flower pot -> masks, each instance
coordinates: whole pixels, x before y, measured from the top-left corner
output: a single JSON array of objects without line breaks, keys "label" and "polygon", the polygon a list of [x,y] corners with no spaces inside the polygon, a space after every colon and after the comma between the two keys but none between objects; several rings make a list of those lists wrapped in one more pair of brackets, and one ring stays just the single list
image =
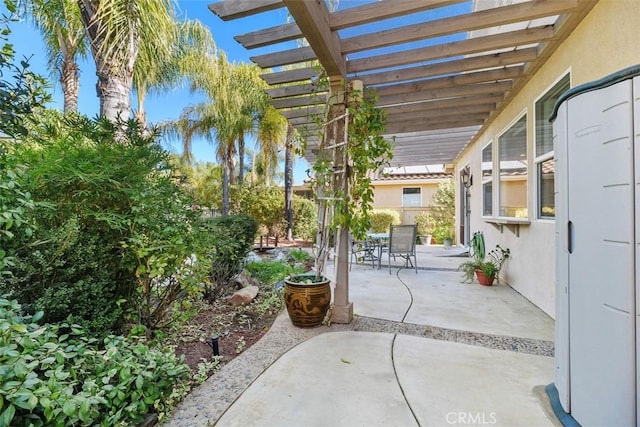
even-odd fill
[{"label": "flower pot", "polygon": [[444,239],[443,241],[443,245],[445,249],[450,249],[452,246],[452,239]]},{"label": "flower pot", "polygon": [[431,235],[422,235],[424,236],[419,236],[420,242],[423,245],[430,245],[431,243],[432,238]]},{"label": "flower pot", "polygon": [[492,285],[495,278],[495,276],[487,276],[486,277],[482,270],[475,270],[476,276],[479,283],[480,284],[486,286],[490,286]]},{"label": "flower pot", "polygon": [[326,278],[322,277],[320,281],[315,282],[315,276],[305,275],[301,275],[285,279],[285,290],[284,295],[286,308],[293,325],[305,328],[316,327],[321,325],[329,308],[331,300],[331,295],[330,280]]}]

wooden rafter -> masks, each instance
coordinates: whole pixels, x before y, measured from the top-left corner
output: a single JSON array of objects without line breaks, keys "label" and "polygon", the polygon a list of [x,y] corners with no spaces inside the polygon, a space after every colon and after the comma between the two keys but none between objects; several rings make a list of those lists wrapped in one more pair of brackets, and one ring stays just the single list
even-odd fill
[{"label": "wooden rafter", "polygon": [[454,76],[428,79],[421,80],[413,82],[390,85],[376,88],[377,95],[382,97],[406,93],[419,92],[436,89],[445,88],[461,87],[472,84],[513,79],[519,77],[524,73],[524,66],[515,66],[513,67],[503,68],[494,70],[460,74]]},{"label": "wooden rafter", "polygon": [[554,34],[553,25],[544,26],[473,38],[431,46],[353,60],[349,61],[347,69],[349,73],[359,72],[405,65],[413,63],[448,58],[461,55],[466,55],[516,46],[526,45],[551,39]]},{"label": "wooden rafter", "polygon": [[328,97],[326,93],[322,95],[317,95],[297,97],[276,99],[271,100],[271,105],[278,109],[299,107],[326,104]]},{"label": "wooden rafter", "polygon": [[318,69],[314,67],[308,67],[304,68],[300,68],[265,74],[261,74],[261,78],[271,85],[272,85],[296,82],[308,80],[320,73]]},{"label": "wooden rafter", "polygon": [[439,100],[423,102],[418,102],[393,106],[382,106],[388,115],[410,113],[417,111],[425,111],[443,109],[448,109],[456,107],[463,107],[477,105],[492,105],[495,109],[496,104],[504,99],[502,95],[481,95],[479,96],[464,96]]},{"label": "wooden rafter", "polygon": [[331,30],[328,23],[329,19],[329,14],[325,2],[316,0],[312,1],[288,0],[283,0],[291,15],[295,20],[309,44],[317,56],[324,68],[328,76],[340,76],[346,79],[346,63],[345,59],[340,52],[340,40],[337,34]]},{"label": "wooden rafter", "polygon": [[377,106],[394,105],[429,100],[479,95],[486,94],[492,94],[503,95],[512,88],[513,83],[510,81],[500,81],[502,82],[477,84],[458,87],[436,89],[417,92],[413,92],[381,97],[378,100]]},{"label": "wooden rafter", "polygon": [[413,13],[425,11],[460,3],[467,0],[383,0],[376,2],[367,4],[331,14],[330,19],[330,26],[332,30],[338,30],[364,24],[405,15]]},{"label": "wooden rafter", "polygon": [[207,5],[210,10],[224,21],[231,20],[248,16],[280,8],[284,6],[283,2],[280,0],[262,0],[240,1],[227,0],[225,1]]},{"label": "wooden rafter", "polygon": [[555,15],[573,10],[578,5],[578,0],[535,0],[535,1],[516,4],[484,10],[462,15],[439,19],[431,22],[416,24],[362,35],[342,40],[342,53],[351,53],[436,37],[503,25]]},{"label": "wooden rafter", "polygon": [[512,51],[472,57],[461,59],[435,63],[377,73],[364,74],[358,77],[362,81],[364,85],[374,85],[386,83],[390,83],[448,74],[466,72],[475,70],[506,66],[528,62],[535,60],[537,56],[537,48],[533,47]]}]

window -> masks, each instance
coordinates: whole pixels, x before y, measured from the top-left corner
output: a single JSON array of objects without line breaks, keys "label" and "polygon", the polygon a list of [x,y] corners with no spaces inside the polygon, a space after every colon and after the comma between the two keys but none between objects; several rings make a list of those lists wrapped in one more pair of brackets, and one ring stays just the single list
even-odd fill
[{"label": "window", "polygon": [[403,188],[403,207],[421,207],[421,189],[418,187],[411,188]]},{"label": "window", "polygon": [[481,167],[482,173],[482,189],[483,211],[483,216],[493,216],[493,210],[493,167],[492,142],[491,142],[482,149],[482,163]]},{"label": "window", "polygon": [[499,188],[499,217],[528,218],[527,205],[527,146],[526,123],[526,114],[518,120],[505,132],[498,139]]},{"label": "window", "polygon": [[570,88],[570,75],[567,74],[539,99],[535,104],[536,173],[537,195],[537,217],[543,219],[551,219],[555,218],[554,184],[555,177],[555,165],[553,159],[553,142],[552,125],[548,120],[553,110],[555,104],[560,95]]}]

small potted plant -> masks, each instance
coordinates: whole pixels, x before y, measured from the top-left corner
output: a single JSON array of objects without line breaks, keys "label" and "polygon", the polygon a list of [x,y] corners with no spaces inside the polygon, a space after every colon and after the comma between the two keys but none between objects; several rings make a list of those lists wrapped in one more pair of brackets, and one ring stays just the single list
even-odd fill
[{"label": "small potted plant", "polygon": [[424,212],[418,214],[415,219],[417,227],[417,233],[421,244],[425,245],[429,245],[431,242],[431,237],[432,231],[430,226],[429,217],[428,213]]},{"label": "small potted plant", "polygon": [[498,277],[504,263],[510,256],[510,249],[501,247],[499,244],[485,256],[484,249],[484,242],[481,232],[475,233],[470,244],[470,253],[473,259],[462,263],[458,268],[464,272],[464,278],[463,282],[472,282],[475,276],[481,285],[491,286],[495,278]]}]

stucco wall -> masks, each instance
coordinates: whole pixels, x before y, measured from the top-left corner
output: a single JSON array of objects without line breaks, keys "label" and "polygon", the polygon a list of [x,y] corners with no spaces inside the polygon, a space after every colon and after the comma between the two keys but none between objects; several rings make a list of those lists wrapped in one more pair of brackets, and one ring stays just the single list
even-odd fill
[{"label": "stucco wall", "polygon": [[[534,136],[534,102],[550,88],[566,71],[571,70],[571,87],[600,78],[624,68],[640,63],[640,6],[637,0],[601,0],[547,62],[472,146],[467,149],[456,163],[456,171],[468,164],[475,179],[471,195],[471,231],[480,230],[484,232],[487,248],[491,248],[498,244],[511,249],[512,257],[505,268],[504,277],[511,286],[551,316],[555,317],[555,221],[536,219],[536,200]],[[527,112],[528,168],[528,208],[530,225],[520,226],[519,237],[505,226],[502,230],[482,219],[480,170],[481,148],[503,131],[524,112]]]},{"label": "stucco wall", "polygon": [[393,183],[374,183],[374,199],[373,206],[375,209],[396,208],[402,208],[403,188],[413,187],[411,188],[420,187],[421,189],[421,207],[429,207],[432,203],[432,197],[438,187],[438,182],[423,183],[413,183],[409,182]]}]

